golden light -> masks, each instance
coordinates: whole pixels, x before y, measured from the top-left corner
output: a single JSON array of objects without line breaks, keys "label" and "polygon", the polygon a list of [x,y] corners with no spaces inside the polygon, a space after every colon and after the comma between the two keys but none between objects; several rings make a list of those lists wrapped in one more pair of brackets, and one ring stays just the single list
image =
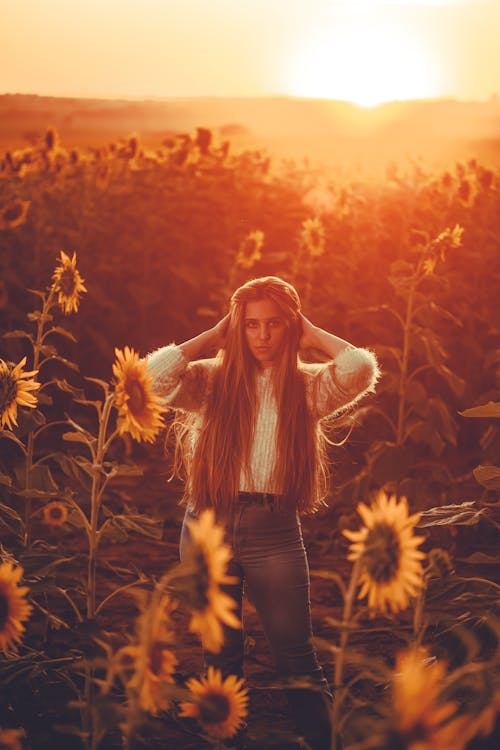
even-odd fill
[{"label": "golden light", "polygon": [[[298,96],[344,100],[363,106],[373,106],[386,101],[439,97],[443,89],[442,73],[428,41],[406,22],[401,14],[392,12],[389,4],[380,5],[366,0],[362,4],[359,0],[350,9],[313,32],[295,56],[294,67],[290,77],[290,94]],[[361,14],[361,5],[366,6]]]}]

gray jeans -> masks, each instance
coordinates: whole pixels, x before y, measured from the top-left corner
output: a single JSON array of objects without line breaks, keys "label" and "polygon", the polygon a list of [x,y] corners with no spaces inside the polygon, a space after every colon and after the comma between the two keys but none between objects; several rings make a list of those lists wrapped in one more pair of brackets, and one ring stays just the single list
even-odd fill
[{"label": "gray jeans", "polygon": [[[217,517],[217,522],[225,527],[225,541],[232,549],[232,556],[226,573],[238,577],[238,583],[221,586],[237,602],[235,613],[241,620],[243,585],[257,611],[269,645],[278,676],[282,678],[306,678],[316,689],[289,689],[285,691],[300,733],[307,739],[313,750],[330,750],[330,729],[329,712],[332,696],[312,642],[309,568],[297,509],[277,509],[272,505],[245,500],[239,502],[226,515]],[[243,631],[224,626],[224,644],[219,654],[204,651],[205,665],[220,669],[224,676],[231,674],[243,676]],[[188,507],[181,532],[180,549],[181,561],[187,553],[191,540],[186,521],[197,517]]]}]

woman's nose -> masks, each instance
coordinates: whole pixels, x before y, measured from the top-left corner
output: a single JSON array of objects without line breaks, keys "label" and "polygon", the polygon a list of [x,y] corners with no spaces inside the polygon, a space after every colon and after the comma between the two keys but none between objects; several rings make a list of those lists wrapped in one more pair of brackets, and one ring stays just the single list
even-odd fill
[{"label": "woman's nose", "polygon": [[260,326],[259,336],[261,340],[266,340],[269,338],[269,327],[264,324]]}]

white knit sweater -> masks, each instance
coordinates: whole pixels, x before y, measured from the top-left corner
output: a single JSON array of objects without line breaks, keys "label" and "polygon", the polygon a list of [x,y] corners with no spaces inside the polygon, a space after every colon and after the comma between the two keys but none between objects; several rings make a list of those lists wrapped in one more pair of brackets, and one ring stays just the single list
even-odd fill
[{"label": "white knit sweater", "polygon": [[[300,363],[305,378],[307,403],[314,419],[319,420],[355,403],[374,388],[380,374],[375,355],[369,350],[351,347],[345,349],[331,362],[314,364]],[[198,417],[195,421],[199,431],[204,416],[211,380],[217,364],[216,359],[205,359],[188,362],[182,350],[174,343],[150,353],[147,358],[148,372],[153,375],[155,392],[164,397],[169,406],[191,412]],[[266,492],[279,492],[280,488],[273,485],[272,476],[276,459],[277,405],[272,386],[272,368],[267,368],[257,373],[256,387],[258,404],[253,444],[248,471],[242,469],[239,489],[243,491]],[[196,426],[193,435],[193,447],[197,437]]]}]

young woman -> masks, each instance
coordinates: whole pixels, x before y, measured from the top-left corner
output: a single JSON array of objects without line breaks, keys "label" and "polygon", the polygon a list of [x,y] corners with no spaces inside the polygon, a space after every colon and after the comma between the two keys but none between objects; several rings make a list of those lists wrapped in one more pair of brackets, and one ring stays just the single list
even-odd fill
[{"label": "young woman", "polygon": [[[320,421],[357,401],[374,388],[379,373],[374,353],[358,348],[316,326],[302,315],[300,299],[294,287],[276,276],[251,279],[233,293],[228,314],[212,328],[179,345],[171,344],[148,355],[148,367],[155,377],[155,388],[183,418],[185,428],[178,440],[188,473],[184,498],[187,508],[181,535],[181,560],[191,544],[187,522],[208,506],[215,509],[217,521],[224,525],[226,540],[233,550],[227,573],[238,581],[223,588],[238,602],[237,616],[241,619],[243,584],[259,615],[280,678],[306,680],[311,688],[286,690],[299,731],[314,750],[330,750],[329,703],[332,697],[312,643],[308,563],[301,532],[300,514],[312,513],[323,504],[327,488],[326,450]],[[220,668],[224,674],[243,675],[243,631],[224,627],[225,640],[220,654],[205,652],[205,664]],[[319,349],[329,357],[329,362],[306,364],[299,357],[300,349]],[[216,357],[203,359],[204,354],[216,350]]]}]

